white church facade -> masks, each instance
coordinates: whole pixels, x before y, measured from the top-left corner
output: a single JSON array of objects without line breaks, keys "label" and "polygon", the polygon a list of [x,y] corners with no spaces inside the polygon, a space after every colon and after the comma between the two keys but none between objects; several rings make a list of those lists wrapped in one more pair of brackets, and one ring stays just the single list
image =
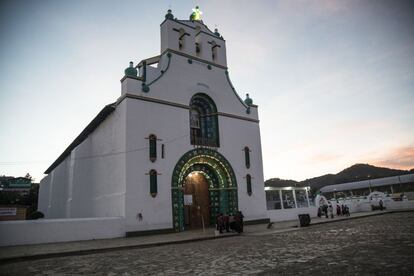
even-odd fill
[{"label": "white church facade", "polygon": [[45,218],[124,217],[126,235],[148,231],[182,231],[214,224],[217,213],[234,213],[238,210],[243,212],[246,222],[262,222],[268,219],[264,186],[261,143],[258,113],[258,108],[248,96],[244,101],[238,95],[229,78],[226,56],[226,42],[216,29],[213,33],[198,17],[187,20],[176,20],[169,9],[161,26],[161,55],[142,60],[135,68],[131,62],[121,81],[121,95],[115,102],[106,106],[46,171],[47,176],[40,182],[39,210],[45,214]]}]

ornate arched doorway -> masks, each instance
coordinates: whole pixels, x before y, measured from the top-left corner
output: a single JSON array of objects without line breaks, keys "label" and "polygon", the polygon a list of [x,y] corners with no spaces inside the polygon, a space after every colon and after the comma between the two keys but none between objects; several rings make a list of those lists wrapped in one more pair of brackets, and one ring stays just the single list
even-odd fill
[{"label": "ornate arched doorway", "polygon": [[[230,164],[223,155],[212,149],[200,148],[189,151],[180,158],[175,167],[172,176],[172,204],[173,226],[176,232],[183,231],[188,226],[197,226],[202,218],[205,223],[214,224],[216,215],[221,212],[224,213],[232,213],[236,212],[238,208],[237,189],[237,184],[234,172]],[[186,203],[193,203],[193,208],[189,212],[184,203],[184,197],[186,194]],[[193,224],[189,221],[189,217],[193,222],[198,215],[200,220]],[[194,197],[189,198],[190,194]]]}]

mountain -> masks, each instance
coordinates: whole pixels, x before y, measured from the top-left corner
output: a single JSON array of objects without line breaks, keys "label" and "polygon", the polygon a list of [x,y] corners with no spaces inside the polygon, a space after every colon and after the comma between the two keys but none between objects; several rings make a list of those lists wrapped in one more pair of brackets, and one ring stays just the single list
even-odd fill
[{"label": "mountain", "polygon": [[312,191],[315,192],[324,186],[364,180],[380,178],[400,175],[413,173],[414,169],[408,170],[399,170],[387,168],[373,166],[368,164],[356,164],[347,168],[336,174],[328,174],[304,180],[299,182],[294,180],[285,180],[277,178],[273,178],[265,181],[265,186],[279,187],[284,186],[310,186]]},{"label": "mountain", "polygon": [[293,180],[285,180],[278,178],[273,178],[265,181],[265,186],[270,187],[282,187],[291,186],[295,187],[301,184],[300,183],[300,182]]}]

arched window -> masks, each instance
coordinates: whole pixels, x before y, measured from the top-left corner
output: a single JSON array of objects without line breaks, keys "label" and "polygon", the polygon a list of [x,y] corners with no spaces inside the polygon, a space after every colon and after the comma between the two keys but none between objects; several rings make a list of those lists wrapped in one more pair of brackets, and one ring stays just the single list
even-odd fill
[{"label": "arched window", "polygon": [[212,147],[219,147],[219,129],[218,124],[217,109],[215,104],[213,100],[205,94],[199,93],[192,97],[190,104],[190,130],[191,144],[196,145]]},{"label": "arched window", "polygon": [[152,134],[148,136],[149,142],[149,158],[151,162],[155,162],[157,157],[157,137],[154,135]]},{"label": "arched window", "polygon": [[245,164],[246,168],[248,168],[249,170],[250,166],[250,151],[249,147],[246,146],[244,149],[245,155]]},{"label": "arched window", "polygon": [[155,197],[157,194],[157,171],[153,169],[149,171],[150,181],[150,193],[152,197]]},{"label": "arched window", "polygon": [[250,174],[247,174],[246,176],[247,192],[249,196],[252,194],[252,189],[251,178]]}]

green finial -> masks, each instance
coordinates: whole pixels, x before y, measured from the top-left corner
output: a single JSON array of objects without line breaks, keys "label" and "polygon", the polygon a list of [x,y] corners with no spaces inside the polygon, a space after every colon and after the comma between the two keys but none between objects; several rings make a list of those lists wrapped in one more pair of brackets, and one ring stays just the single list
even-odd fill
[{"label": "green finial", "polygon": [[129,67],[124,70],[125,76],[137,77],[138,73],[137,69],[134,68],[132,60],[129,64]]},{"label": "green finial", "polygon": [[251,106],[249,105],[253,105],[253,101],[249,96],[249,94],[246,94],[246,99],[244,100],[245,104]]},{"label": "green finial", "polygon": [[193,11],[192,14],[190,16],[190,20],[195,21],[201,21],[201,15],[203,14],[201,10],[200,11],[199,6],[197,6],[193,9],[191,10]]},{"label": "green finial", "polygon": [[170,9],[168,9],[166,16],[165,14],[165,19],[174,19],[174,17],[172,13],[172,10]]},{"label": "green finial", "polygon": [[215,28],[214,33],[217,37],[220,37],[220,33],[218,32],[218,28]]}]

